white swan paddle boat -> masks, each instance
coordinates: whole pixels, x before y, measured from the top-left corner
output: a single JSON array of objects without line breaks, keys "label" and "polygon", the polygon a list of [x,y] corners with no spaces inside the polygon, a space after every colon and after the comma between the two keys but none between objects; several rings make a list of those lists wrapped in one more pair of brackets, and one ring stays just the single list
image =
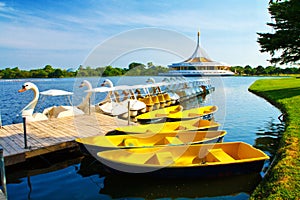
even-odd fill
[{"label": "white swan paddle boat", "polygon": [[[86,92],[86,96],[85,97],[82,101],[77,107],[78,108],[84,112],[85,113],[90,113],[90,112],[95,110],[95,106],[90,104],[91,103],[90,101],[92,93],[93,92]],[[80,85],[79,88],[87,87],[88,90],[92,90],[92,84],[87,80],[83,80]]]},{"label": "white swan paddle boat", "polygon": [[[165,99],[168,99],[170,101],[169,106],[171,105],[175,105],[175,104],[179,103],[180,97],[180,96],[173,91],[172,90],[171,88],[175,85],[173,84],[165,78],[162,82],[163,83],[158,83],[157,88],[159,92],[164,94]],[[147,81],[147,83],[150,83],[155,84],[156,82],[153,78],[149,78]],[[162,89],[162,87],[165,87],[165,90]]]},{"label": "white swan paddle boat", "polygon": [[[105,79],[100,88],[95,88],[91,90],[86,91],[89,92],[106,92],[108,93],[105,99],[99,103],[98,104],[99,109],[104,113],[107,114],[114,116],[120,115],[128,113],[128,104],[129,106],[130,116],[133,117],[137,116],[140,113],[144,113],[146,110],[146,105],[145,103],[138,100],[137,99],[132,90],[133,88],[130,86],[125,85],[117,86],[113,86],[113,84],[109,79]],[[109,86],[107,87],[103,87],[107,85]]]},{"label": "white swan paddle boat", "polygon": [[[84,114],[84,112],[71,104],[70,97],[74,93],[62,90],[52,89],[45,91],[41,92],[40,93],[38,88],[35,84],[30,82],[26,82],[18,92],[24,92],[30,90],[34,91],[34,96],[32,101],[26,106],[22,109],[21,114],[22,112],[22,117],[26,117],[26,121],[35,121],[46,120],[50,118],[58,118]],[[71,106],[62,105],[60,106],[52,106],[48,108],[44,109],[45,110],[41,113],[33,113],[40,96],[44,96],[43,98],[51,96],[53,97],[56,96],[64,96],[68,98],[69,98],[70,104]]]},{"label": "white swan paddle boat", "polygon": [[48,118],[45,114],[41,113],[33,113],[39,98],[39,91],[36,85],[30,82],[27,82],[23,84],[22,89],[18,90],[18,92],[24,92],[28,90],[32,90],[34,92],[34,96],[32,101],[23,108],[21,112],[24,119],[25,117],[27,121],[34,121],[47,120]]},{"label": "white swan paddle boat", "polygon": [[[86,90],[86,92],[95,93],[107,93],[106,97],[100,102],[96,104],[96,110],[109,115],[115,116],[119,116],[121,115],[125,117],[124,113],[128,113],[128,102],[130,109],[130,116],[134,117],[142,113],[158,109],[159,108],[163,108],[170,105],[179,103],[179,98],[188,98],[199,95],[204,94],[203,90],[199,84],[204,84],[203,80],[170,80],[174,77],[171,77],[171,79],[166,79],[162,82],[156,83],[153,78],[150,78],[146,81],[150,84],[128,85],[124,85],[114,86],[111,80],[105,79],[101,86],[96,88]],[[180,90],[183,94],[177,94]],[[137,95],[133,92],[134,90],[137,94]],[[198,87],[196,89],[192,87]]]}]

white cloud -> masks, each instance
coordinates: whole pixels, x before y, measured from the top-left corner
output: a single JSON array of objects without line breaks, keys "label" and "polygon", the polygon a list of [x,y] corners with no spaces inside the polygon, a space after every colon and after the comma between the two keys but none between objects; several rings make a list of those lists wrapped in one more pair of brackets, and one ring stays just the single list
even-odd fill
[{"label": "white cloud", "polygon": [[41,49],[58,50],[77,49],[81,50],[89,47],[89,39],[85,37],[79,33],[73,33],[61,31],[53,29],[45,29],[32,27],[22,26],[15,26],[13,25],[0,23],[0,25],[3,29],[0,33],[0,46],[5,48],[28,49]]},{"label": "white cloud", "polygon": [[0,11],[6,11],[7,9],[6,4],[4,2],[0,2]]}]

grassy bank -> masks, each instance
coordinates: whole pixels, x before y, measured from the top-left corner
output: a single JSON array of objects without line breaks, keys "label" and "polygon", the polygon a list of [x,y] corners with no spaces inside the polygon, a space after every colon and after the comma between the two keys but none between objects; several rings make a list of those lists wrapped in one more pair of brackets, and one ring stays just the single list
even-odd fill
[{"label": "grassy bank", "polygon": [[252,194],[251,199],[300,199],[300,155],[299,151],[300,143],[299,145],[300,133],[300,78],[283,78],[262,80],[258,80],[251,85],[248,90],[264,98],[280,109],[284,113],[285,113],[286,129],[281,139],[279,148],[276,156],[271,168],[261,183]]}]

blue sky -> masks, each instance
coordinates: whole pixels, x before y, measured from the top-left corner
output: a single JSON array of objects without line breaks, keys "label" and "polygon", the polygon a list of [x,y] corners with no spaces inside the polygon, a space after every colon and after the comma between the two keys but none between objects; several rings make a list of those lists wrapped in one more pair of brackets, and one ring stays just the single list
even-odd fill
[{"label": "blue sky", "polygon": [[[59,1],[47,0],[0,0],[0,68],[13,67],[17,66],[22,69],[43,68],[47,63],[56,68],[76,68],[81,64],[85,64],[87,59],[93,50],[107,42],[112,45],[112,38],[121,37],[123,33],[145,28],[152,28],[173,31],[184,36],[195,43],[197,31],[201,32],[201,45],[212,59],[232,65],[239,65],[244,66],[248,64],[254,67],[260,65],[265,66],[269,65],[269,55],[260,53],[257,41],[257,32],[271,32],[266,23],[271,21],[267,8],[269,0],[176,0],[172,1],[158,0],[149,1],[137,0],[64,0]],[[155,64],[167,65],[182,59],[162,54],[147,50],[123,58],[119,58],[113,64],[119,67],[127,67],[131,61],[146,63],[151,61]],[[166,42],[166,37],[155,37],[156,43]],[[191,55],[195,47],[191,45],[190,52],[186,49],[187,55]],[[136,39],[133,33],[132,38],[125,37],[133,43]],[[105,53],[110,54],[113,48],[107,48]],[[99,66],[109,64],[99,60]],[[125,45],[125,43],[119,43],[115,48]],[[176,47],[180,48],[181,42]],[[143,37],[142,33],[137,37]]]}]

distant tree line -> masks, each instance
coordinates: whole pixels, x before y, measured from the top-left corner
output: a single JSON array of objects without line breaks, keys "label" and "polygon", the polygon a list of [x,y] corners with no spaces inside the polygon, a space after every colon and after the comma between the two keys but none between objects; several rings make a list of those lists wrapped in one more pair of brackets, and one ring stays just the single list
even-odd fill
[{"label": "distant tree line", "polygon": [[300,68],[295,67],[289,68],[283,68],[272,66],[268,66],[264,68],[264,67],[260,65],[254,68],[248,65],[244,66],[246,67],[237,66],[231,67],[230,70],[238,75],[274,75],[287,74],[300,74]]},{"label": "distant tree line", "polygon": [[10,69],[12,68],[8,68],[1,70],[0,71],[0,78],[3,79],[10,79],[29,78],[55,78],[72,77],[76,76],[76,72],[69,71],[64,69],[54,69],[51,65],[47,65],[42,69],[34,69],[27,71],[25,70],[21,70],[17,67]]},{"label": "distant tree line", "polygon": [[[7,68],[0,71],[0,79],[8,79],[31,78],[56,78],[79,77],[86,77],[101,76],[105,77],[110,76],[155,76],[161,73],[166,72],[169,70],[167,67],[159,66],[155,66],[151,61],[146,65],[139,63],[134,62],[129,64],[128,68],[119,68],[110,66],[102,67],[92,68],[88,66],[87,67],[79,66],[78,70],[54,69],[51,65],[47,65],[41,69],[33,69],[28,71],[24,70],[20,70],[18,67],[12,68]],[[273,66],[269,66],[265,68],[261,66],[254,68],[248,65],[244,67],[240,66],[234,66],[229,69],[239,75],[269,75],[292,74],[300,74],[300,68],[292,67],[294,68],[285,68],[285,69]]]},{"label": "distant tree line", "polygon": [[147,65],[140,63],[139,63],[134,62],[129,64],[128,68],[119,68],[110,66],[93,68],[80,66],[78,69],[77,74],[78,77],[84,77],[101,76],[105,76],[103,77],[110,76],[120,76],[124,75],[129,76],[155,76],[162,72],[167,72],[168,68],[161,66],[156,66],[151,62],[147,63]]},{"label": "distant tree line", "polygon": [[140,63],[132,62],[134,63],[129,64],[128,68],[119,68],[110,66],[93,68],[88,66],[87,67],[79,66],[78,70],[55,69],[51,65],[47,65],[41,69],[33,69],[28,71],[26,70],[21,70],[17,67],[11,68],[0,69],[0,79],[8,79],[31,78],[58,78],[77,77],[75,76],[82,77],[105,76],[120,76],[124,75],[129,76],[154,76],[161,72],[167,72],[168,68],[161,66],[156,66],[151,62],[147,63],[147,65]]}]

